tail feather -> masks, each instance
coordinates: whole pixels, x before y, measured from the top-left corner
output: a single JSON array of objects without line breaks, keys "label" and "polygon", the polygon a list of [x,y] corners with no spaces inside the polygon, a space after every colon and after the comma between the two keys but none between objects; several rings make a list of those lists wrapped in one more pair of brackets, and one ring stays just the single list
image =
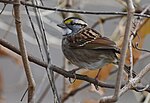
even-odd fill
[{"label": "tail feather", "polygon": [[[130,76],[130,66],[125,65],[124,68],[125,72]],[[133,78],[137,76],[135,75],[137,75],[135,71],[132,71],[132,74]]]},{"label": "tail feather", "polygon": [[[130,66],[127,66],[125,63],[124,67],[124,71],[129,75],[130,78]],[[133,69],[132,74],[133,78],[136,77],[137,74]],[[119,62],[115,63],[115,64],[119,65]]]}]

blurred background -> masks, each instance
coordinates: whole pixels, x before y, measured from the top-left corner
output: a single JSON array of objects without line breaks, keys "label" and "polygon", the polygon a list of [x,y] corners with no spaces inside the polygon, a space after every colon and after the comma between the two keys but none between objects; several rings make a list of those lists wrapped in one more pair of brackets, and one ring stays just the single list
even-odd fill
[{"label": "blurred background", "polygon": [[[123,33],[126,21],[126,18],[114,16],[115,15],[99,15],[77,14],[68,14],[57,12],[59,11],[40,10],[47,37],[49,45],[52,64],[56,65],[59,67],[64,67],[65,62],[69,64],[65,65],[68,70],[69,67],[69,70],[76,67],[70,64],[66,61],[61,50],[61,43],[62,35],[63,31],[57,27],[57,24],[61,23],[64,17],[66,17],[69,15],[81,17],[83,19],[91,26],[92,26],[103,35],[110,37],[113,40],[117,42],[118,40],[116,35]],[[20,56],[6,49],[6,52],[0,54],[0,73],[1,79],[0,79],[3,90],[3,99],[4,103],[21,103],[20,99],[27,88],[27,82],[23,66],[22,65]],[[42,2],[45,7],[66,8],[79,9],[77,10],[100,11],[125,11],[126,5],[120,0],[43,0]],[[16,30],[15,25],[15,20],[13,15],[13,5],[8,4],[0,16],[0,37],[6,40],[13,45],[18,48],[18,43]],[[26,44],[27,51],[32,55],[42,60],[38,45],[26,11],[23,5],[21,7],[21,17],[23,33]],[[96,92],[90,89],[94,87],[91,87],[90,86],[80,91],[76,94],[65,101],[65,103],[97,103],[97,102],[101,96],[114,94],[112,89],[107,89]],[[36,92],[35,101],[37,102],[45,89],[49,83],[47,77],[45,69],[31,62],[30,64],[32,71],[36,84]],[[67,78],[65,81],[63,76],[57,76],[56,85],[59,93],[63,98],[64,88],[64,82],[66,83],[65,85],[66,93],[70,92],[72,88]],[[143,51],[139,58],[140,58],[133,67],[137,69],[135,71],[139,72],[146,64],[150,63],[150,55]],[[138,103],[138,100],[133,91],[129,91],[119,98],[118,103]],[[33,7],[28,7],[32,21],[34,24],[36,32],[39,37],[40,42],[42,46],[41,34],[35,13]],[[40,103],[53,103],[53,94],[50,88],[47,93],[44,97]],[[136,7],[140,9],[145,7],[150,4],[150,0],[134,0]],[[150,38],[150,32],[145,35],[142,47],[148,50],[150,50],[149,42]],[[104,80],[110,83],[114,83],[115,81],[116,74],[112,74],[114,75],[109,76]],[[102,20],[109,17],[113,17],[115,18],[106,21],[98,25],[94,24],[99,20]],[[150,83],[149,73],[144,77],[143,84]],[[83,83],[78,83],[80,84],[74,88],[77,88],[86,84],[84,81]],[[0,11],[4,8],[4,4],[0,2]],[[23,103],[27,103],[27,94],[22,102]],[[70,6],[66,6],[66,2],[70,2]],[[40,6],[41,5],[41,1],[36,0]],[[26,2],[31,3],[31,0]],[[43,45],[41,48],[43,49]],[[149,29],[150,27],[149,22]]]}]

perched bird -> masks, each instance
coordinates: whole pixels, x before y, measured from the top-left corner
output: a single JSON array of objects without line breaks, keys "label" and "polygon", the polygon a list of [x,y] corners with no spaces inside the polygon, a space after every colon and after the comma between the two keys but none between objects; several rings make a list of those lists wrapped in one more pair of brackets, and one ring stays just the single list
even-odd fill
[{"label": "perched bird", "polygon": [[[100,33],[93,29],[89,27],[87,23],[83,20],[77,17],[70,17],[65,19],[64,19],[62,23],[57,25],[65,31],[65,34],[63,35],[62,46],[62,50],[66,58],[73,64],[79,67],[80,68],[85,68],[93,70],[102,68],[104,65],[112,63],[118,66],[119,60],[116,54],[120,54],[120,50],[121,49],[117,48],[116,43],[108,38],[101,35]],[[126,64],[124,70],[129,74],[130,69]],[[135,74],[133,71],[133,75],[135,78]]]}]

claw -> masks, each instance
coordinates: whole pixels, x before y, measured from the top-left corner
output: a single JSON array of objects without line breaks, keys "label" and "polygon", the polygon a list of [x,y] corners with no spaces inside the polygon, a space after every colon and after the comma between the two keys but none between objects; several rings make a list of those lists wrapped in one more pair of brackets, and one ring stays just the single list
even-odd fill
[{"label": "claw", "polygon": [[70,71],[67,71],[74,75],[73,79],[74,78],[73,82],[70,77],[69,80],[69,81],[71,84],[75,82],[76,80],[76,71],[77,71],[82,68],[78,68],[74,69]]},{"label": "claw", "polygon": [[73,82],[72,80],[69,76],[69,81],[71,84],[75,82],[76,80],[76,74],[73,74],[74,76]]},{"label": "claw", "polygon": [[[94,84],[96,90],[98,91],[99,90],[98,85]],[[98,84],[98,78],[95,78],[95,80]]]}]

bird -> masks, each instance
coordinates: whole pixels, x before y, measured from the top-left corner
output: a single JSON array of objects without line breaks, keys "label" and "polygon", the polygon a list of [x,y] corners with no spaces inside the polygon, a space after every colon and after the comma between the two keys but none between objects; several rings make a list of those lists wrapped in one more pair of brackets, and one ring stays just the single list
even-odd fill
[{"label": "bird", "polygon": [[[62,23],[56,25],[59,27],[63,29],[64,31],[62,42],[62,50],[66,58],[73,64],[80,68],[85,68],[91,70],[99,69],[100,71],[103,66],[104,66],[111,63],[115,65],[118,65],[120,60],[119,59],[117,55],[118,54],[120,54],[120,49],[117,47],[116,43],[107,37],[103,36],[97,31],[90,27],[83,19],[76,17],[68,17],[62,21]],[[127,74],[130,74],[130,66],[125,65],[124,68],[125,72],[127,72]],[[135,71],[134,73],[133,71],[133,77],[137,76],[136,75]]]}]

